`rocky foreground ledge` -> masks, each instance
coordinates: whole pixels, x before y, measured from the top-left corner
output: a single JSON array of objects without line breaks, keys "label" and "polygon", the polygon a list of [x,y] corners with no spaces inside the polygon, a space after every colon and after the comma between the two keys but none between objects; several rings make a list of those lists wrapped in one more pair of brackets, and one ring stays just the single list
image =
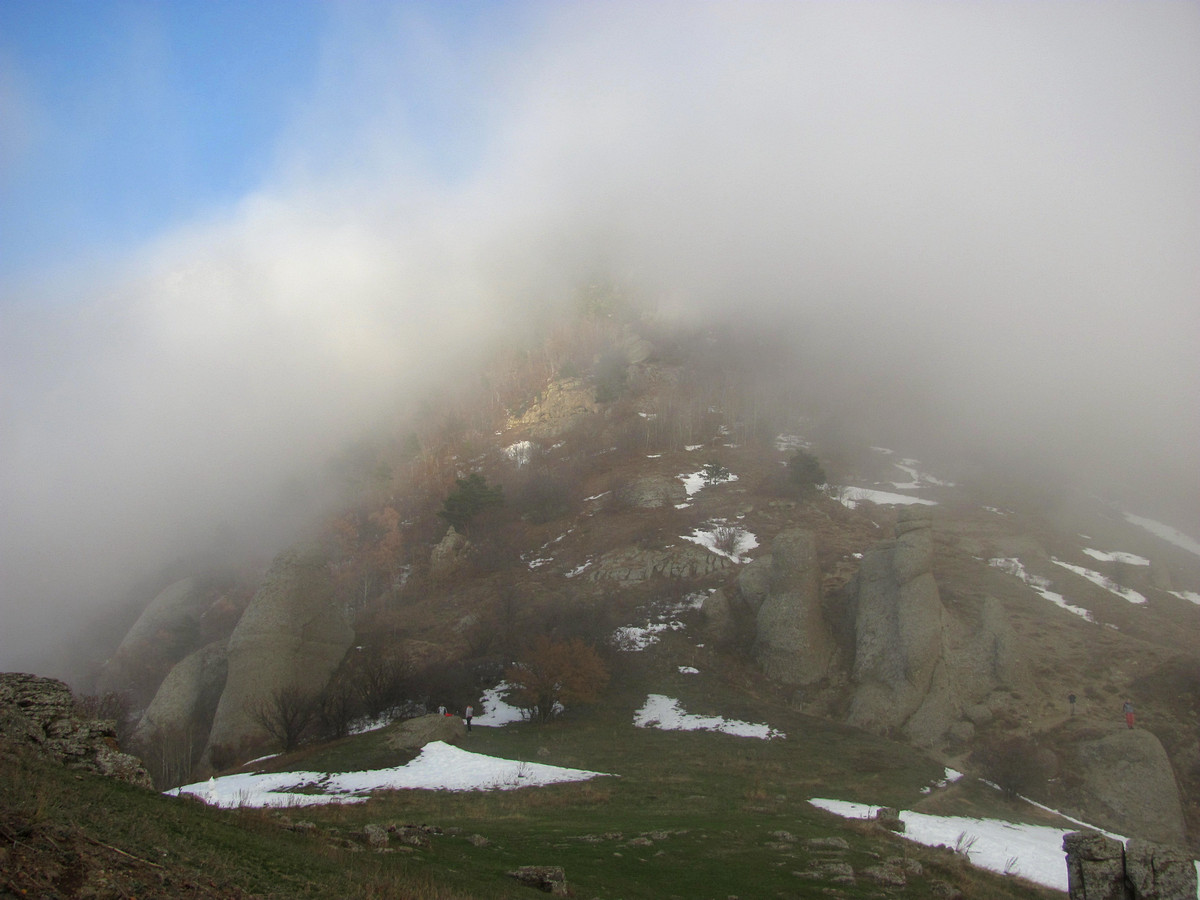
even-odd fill
[{"label": "rocky foreground ledge", "polygon": [[69,686],[59,680],[25,673],[0,673],[0,739],[37,749],[71,768],[89,771],[149,789],[153,786],[149,775],[138,758],[119,751],[116,736],[116,723],[112,721],[79,717]]}]

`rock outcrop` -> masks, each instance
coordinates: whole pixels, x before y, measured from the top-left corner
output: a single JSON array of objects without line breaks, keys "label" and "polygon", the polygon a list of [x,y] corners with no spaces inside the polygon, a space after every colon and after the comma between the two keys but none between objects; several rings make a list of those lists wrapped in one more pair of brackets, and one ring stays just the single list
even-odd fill
[{"label": "rock outcrop", "polygon": [[0,677],[0,738],[36,748],[72,768],[94,772],[146,788],[152,788],[150,777],[138,759],[118,750],[116,738],[116,725],[112,721],[80,718],[75,713],[74,699],[68,686],[59,680],[23,673],[2,673]]},{"label": "rock outcrop", "polygon": [[430,554],[430,575],[436,578],[446,578],[458,571],[465,565],[469,558],[471,550],[471,543],[451,525],[444,537],[433,549]]},{"label": "rock outcrop", "polygon": [[[852,678],[856,688],[847,721],[856,726],[884,732],[902,728],[928,701],[932,687],[940,694],[946,685],[946,673],[940,673],[937,685],[934,679],[942,660],[943,609],[931,569],[932,547],[932,523],[923,510],[902,509],[896,525],[896,538],[867,551],[855,580],[855,642]],[[940,718],[927,709],[923,718]]]},{"label": "rock outcrop", "polygon": [[768,594],[757,611],[754,653],[767,676],[791,685],[809,685],[826,677],[836,647],[832,635],[822,613],[821,600],[821,574],[817,559],[815,540],[810,533],[798,529],[778,534],[772,545]]},{"label": "rock outcrop", "polygon": [[725,569],[734,564],[730,560],[699,546],[689,545],[671,547],[659,550],[639,550],[635,548],[623,548],[605,554],[583,573],[583,577],[592,582],[615,582],[628,585],[642,582],[658,577],[677,579],[696,579]]},{"label": "rock outcrop", "polygon": [[1071,805],[1063,809],[1098,825],[1140,838],[1166,844],[1181,844],[1185,841],[1186,829],[1179,791],[1167,754],[1155,735],[1143,729],[1119,729],[1098,739],[1076,743],[1064,766],[1071,772],[1075,786],[1066,800]]},{"label": "rock outcrop", "polygon": [[581,378],[567,378],[551,382],[543,394],[520,415],[509,418],[508,428],[524,428],[533,436],[539,438],[554,438],[569,430],[584,419],[595,413],[598,408],[593,396],[593,391]]},{"label": "rock outcrop", "polygon": [[1197,874],[1194,862],[1185,850],[1133,839],[1125,847],[1119,841],[1091,831],[1070,833],[1064,836],[1063,847],[1067,857],[1069,900],[1193,900],[1197,895]]},{"label": "rock outcrop", "polygon": [[289,549],[277,557],[230,638],[228,649],[228,676],[213,721],[206,754],[210,756],[215,745],[236,749],[261,739],[264,734],[252,715],[252,708],[286,687],[313,694],[323,688],[353,642],[353,632],[344,612],[335,601],[324,554],[316,546]]}]

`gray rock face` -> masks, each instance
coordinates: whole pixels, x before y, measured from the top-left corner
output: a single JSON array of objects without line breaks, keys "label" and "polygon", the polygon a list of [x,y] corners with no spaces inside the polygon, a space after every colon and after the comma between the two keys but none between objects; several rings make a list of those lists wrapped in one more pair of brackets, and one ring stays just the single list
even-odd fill
[{"label": "gray rock face", "polygon": [[736,636],[736,625],[731,607],[724,590],[718,589],[704,598],[701,610],[705,620],[705,634],[709,640],[719,645],[733,640]]},{"label": "gray rock face", "polygon": [[1079,805],[1078,813],[1099,825],[1130,835],[1165,844],[1183,844],[1186,832],[1179,792],[1167,754],[1158,739],[1148,730],[1123,728],[1101,738],[1077,744],[1070,764],[1082,785],[1072,795]]},{"label": "gray rock face", "polygon": [[1118,841],[1095,832],[1073,832],[1064,836],[1063,847],[1067,854],[1069,900],[1193,900],[1197,895],[1197,875],[1194,862],[1185,850],[1133,839],[1125,847]]},{"label": "gray rock face", "polygon": [[1189,854],[1181,848],[1168,847],[1132,838],[1125,847],[1125,878],[1135,900],[1194,900],[1197,896],[1197,870]]},{"label": "gray rock face", "polygon": [[134,690],[136,702],[146,702],[150,697],[143,693],[139,678],[149,668],[161,667],[159,678],[172,665],[193,649],[200,626],[200,618],[207,604],[207,598],[194,579],[188,578],[172,583],[155,597],[135,622],[112,657],[105,665],[97,681],[98,693]]},{"label": "gray rock face", "polygon": [[618,502],[633,508],[658,508],[670,506],[685,502],[687,498],[686,488],[678,479],[661,475],[653,475],[632,480],[616,490],[615,495]]},{"label": "gray rock face", "polygon": [[430,556],[430,574],[437,578],[447,577],[462,568],[469,558],[471,546],[466,537],[458,533],[454,527],[450,526],[445,536],[433,549]]},{"label": "gray rock face", "polygon": [[316,547],[291,549],[278,556],[230,638],[228,649],[228,678],[214,717],[207,753],[217,744],[233,748],[262,738],[262,730],[254,721],[248,708],[289,685],[313,694],[323,688],[353,640],[353,632],[342,609],[334,603],[331,583],[323,554]]},{"label": "gray rock face", "polygon": [[[937,673],[942,661],[943,609],[936,584],[930,570],[932,551],[931,522],[919,512],[907,509],[900,512],[896,540],[885,542],[864,554],[856,585],[855,653],[852,677],[857,686],[847,721],[852,725],[882,732],[903,726],[925,702],[934,686],[936,703],[925,712],[924,719],[935,720],[948,718],[939,709],[945,706],[944,690],[948,687],[946,672]],[[926,732],[931,726],[923,723],[919,731]],[[940,677],[934,685],[935,672]]]},{"label": "gray rock face", "polygon": [[1096,832],[1073,832],[1064,836],[1063,849],[1067,856],[1069,900],[1128,900],[1129,896],[1125,886],[1124,857],[1122,843]]},{"label": "gray rock face", "polygon": [[768,677],[793,685],[811,684],[825,677],[836,647],[821,608],[821,577],[813,535],[805,531],[791,530],[777,536],[772,545],[769,594],[758,609],[754,653]]},{"label": "gray rock face", "polygon": [[744,566],[739,573],[737,580],[738,593],[750,610],[756,614],[770,593],[772,576],[773,562],[772,555],[768,554],[756,558]]},{"label": "gray rock face", "polygon": [[592,582],[610,581],[628,584],[639,583],[657,577],[694,579],[726,569],[732,564],[729,560],[697,545],[688,545],[656,550],[619,549],[604,555],[590,568],[583,573],[583,577]]},{"label": "gray rock face", "polygon": [[70,767],[94,772],[147,788],[152,787],[149,775],[138,759],[117,749],[115,722],[80,718],[75,715],[73,698],[67,685],[55,679],[20,673],[2,673],[0,677],[0,737],[28,746],[33,746]]},{"label": "gray rock face", "polygon": [[189,655],[175,666],[163,681],[139,723],[134,735],[135,741],[149,740],[156,732],[162,734],[181,734],[197,725],[206,731],[225,685],[228,669],[227,647],[224,642],[215,642]]}]

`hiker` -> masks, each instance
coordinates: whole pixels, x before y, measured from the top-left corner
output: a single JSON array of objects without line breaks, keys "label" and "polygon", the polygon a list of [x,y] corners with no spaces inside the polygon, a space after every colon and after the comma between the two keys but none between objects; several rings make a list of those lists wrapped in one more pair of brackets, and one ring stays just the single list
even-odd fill
[{"label": "hiker", "polygon": [[1134,706],[1131,700],[1127,699],[1124,703],[1122,709],[1128,729],[1134,729],[1134,722],[1135,718],[1134,713]]},{"label": "hiker", "polygon": [[447,715],[447,711],[445,705],[438,706],[438,715],[444,717]]},{"label": "hiker", "polygon": [[468,705],[465,710],[465,722],[469,733],[472,729],[471,725],[474,712],[473,706]]},{"label": "hiker", "polygon": [[1075,712],[1076,696],[1074,693],[1070,693],[1068,698],[1070,706],[1070,715],[1074,716]]}]

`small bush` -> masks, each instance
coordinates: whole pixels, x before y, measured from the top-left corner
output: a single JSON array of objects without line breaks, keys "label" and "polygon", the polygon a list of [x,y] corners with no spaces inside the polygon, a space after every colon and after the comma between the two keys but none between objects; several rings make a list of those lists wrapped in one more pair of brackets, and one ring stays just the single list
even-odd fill
[{"label": "small bush", "polygon": [[474,517],[486,509],[502,506],[504,502],[503,489],[498,485],[488,485],[485,477],[479,473],[472,473],[465,478],[457,478],[455,487],[447,497],[438,515],[459,531],[463,531]]},{"label": "small bush", "polygon": [[817,486],[827,482],[827,478],[816,456],[806,450],[798,450],[788,461],[787,466],[790,483],[805,493],[813,492]]}]

